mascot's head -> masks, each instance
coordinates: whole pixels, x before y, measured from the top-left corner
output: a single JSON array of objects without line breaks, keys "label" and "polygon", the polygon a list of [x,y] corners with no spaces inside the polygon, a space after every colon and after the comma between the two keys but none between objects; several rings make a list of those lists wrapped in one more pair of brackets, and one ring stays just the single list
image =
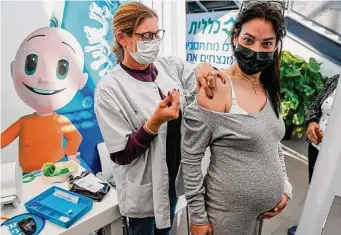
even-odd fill
[{"label": "mascot's head", "polygon": [[85,86],[88,76],[83,72],[84,62],[84,55],[81,46],[73,35],[64,29],[51,27],[45,27],[37,30],[26,37],[18,49],[15,59],[11,64],[11,73],[16,91],[20,98],[29,106],[39,113],[50,113],[63,107],[71,101],[79,90]]}]

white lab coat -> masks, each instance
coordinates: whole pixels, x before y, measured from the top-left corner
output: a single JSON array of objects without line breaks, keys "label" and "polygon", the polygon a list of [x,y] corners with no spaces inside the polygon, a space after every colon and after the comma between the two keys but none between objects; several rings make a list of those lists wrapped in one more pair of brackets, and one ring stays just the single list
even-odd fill
[{"label": "white lab coat", "polygon": [[[158,71],[158,75],[155,82],[142,82],[132,77],[118,65],[107,75],[101,80],[96,89],[95,94],[95,109],[99,125],[106,145],[110,153],[118,152],[125,149],[129,136],[140,128],[152,115],[161,100],[158,88],[165,94],[174,89],[179,89],[181,94],[185,92],[190,94],[194,94],[196,90],[196,80],[194,70],[195,66],[179,59],[175,57],[168,57],[160,56],[154,63]],[[160,229],[170,227],[170,213],[168,171],[166,160],[166,143],[167,123],[164,123],[159,130],[158,136],[153,140],[149,149],[139,158],[127,165],[120,165],[114,164],[113,170],[113,174],[117,187],[118,198],[120,211],[122,215],[135,218],[141,218],[155,216],[156,227]],[[176,182],[176,189],[178,197],[183,194],[183,183],[181,165]],[[181,95],[181,110],[184,110],[186,103],[184,95]]]}]

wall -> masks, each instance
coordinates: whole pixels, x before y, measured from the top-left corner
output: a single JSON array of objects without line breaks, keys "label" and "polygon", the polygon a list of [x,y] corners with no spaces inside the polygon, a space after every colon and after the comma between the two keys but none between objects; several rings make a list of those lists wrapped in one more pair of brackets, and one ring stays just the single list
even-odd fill
[{"label": "wall", "polygon": [[[10,72],[10,64],[14,59],[17,50],[22,41],[28,34],[41,27],[48,26],[51,18],[53,7],[53,1],[2,1],[1,4],[1,131],[5,130],[9,126],[20,117],[34,111],[21,101],[21,100],[16,94],[13,84]],[[17,157],[17,140],[9,146],[1,150],[1,162],[5,162],[14,161]]]},{"label": "wall", "polygon": [[161,43],[161,54],[167,55],[171,55],[176,56],[184,60],[186,59],[186,55],[185,46],[184,42],[186,41],[186,24],[183,23],[186,22],[185,1],[172,1],[150,0],[139,0],[144,4],[150,7],[156,11],[158,15],[159,19],[159,28],[166,30],[165,35]]}]

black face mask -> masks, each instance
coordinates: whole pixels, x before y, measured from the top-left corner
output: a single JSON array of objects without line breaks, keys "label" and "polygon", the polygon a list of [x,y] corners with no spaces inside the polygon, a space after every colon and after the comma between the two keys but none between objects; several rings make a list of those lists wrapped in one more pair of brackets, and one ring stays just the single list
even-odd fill
[{"label": "black face mask", "polygon": [[241,71],[248,75],[253,75],[258,73],[262,71],[269,65],[273,63],[274,57],[274,52],[256,52],[240,45],[238,45],[235,49],[234,55],[236,58]]}]

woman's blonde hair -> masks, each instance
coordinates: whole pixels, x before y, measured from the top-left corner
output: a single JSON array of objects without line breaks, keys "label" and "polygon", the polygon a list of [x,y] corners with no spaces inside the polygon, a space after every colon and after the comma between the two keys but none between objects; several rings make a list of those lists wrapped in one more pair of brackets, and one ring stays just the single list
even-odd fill
[{"label": "woman's blonde hair", "polygon": [[155,11],[139,2],[130,2],[119,7],[119,8],[115,13],[113,19],[113,34],[115,38],[113,49],[114,54],[115,54],[117,59],[117,63],[122,62],[124,57],[124,51],[122,45],[117,41],[116,36],[116,32],[121,31],[131,37],[135,31],[137,27],[143,23],[145,19],[154,17],[158,18],[158,17]]}]

